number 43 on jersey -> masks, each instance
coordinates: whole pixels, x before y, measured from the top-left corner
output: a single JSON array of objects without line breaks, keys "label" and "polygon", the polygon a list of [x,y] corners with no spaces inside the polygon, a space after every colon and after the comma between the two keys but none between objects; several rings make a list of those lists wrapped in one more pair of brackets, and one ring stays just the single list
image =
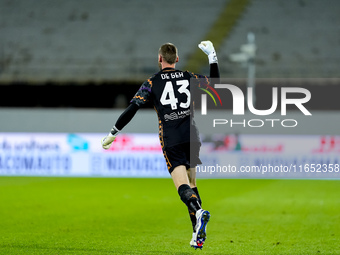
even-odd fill
[{"label": "number 43 on jersey", "polygon": [[[171,105],[171,109],[175,111],[178,107],[178,99],[176,97],[174,92],[174,87],[171,81],[167,81],[161,96],[160,101],[163,105]],[[181,102],[179,105],[182,108],[188,108],[190,105],[190,91],[188,90],[189,82],[188,80],[177,80],[176,82],[176,86],[180,86],[181,87],[176,87],[175,89],[178,89],[178,92],[182,94],[182,93],[186,94],[187,98],[187,102]]]}]

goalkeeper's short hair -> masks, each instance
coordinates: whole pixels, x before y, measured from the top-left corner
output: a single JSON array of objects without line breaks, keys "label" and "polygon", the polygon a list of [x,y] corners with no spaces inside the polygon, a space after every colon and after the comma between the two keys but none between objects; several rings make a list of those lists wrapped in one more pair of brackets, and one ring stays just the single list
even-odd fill
[{"label": "goalkeeper's short hair", "polygon": [[164,59],[167,63],[172,64],[176,63],[176,60],[178,56],[178,51],[175,45],[171,43],[166,43],[162,45],[159,50],[159,53]]}]

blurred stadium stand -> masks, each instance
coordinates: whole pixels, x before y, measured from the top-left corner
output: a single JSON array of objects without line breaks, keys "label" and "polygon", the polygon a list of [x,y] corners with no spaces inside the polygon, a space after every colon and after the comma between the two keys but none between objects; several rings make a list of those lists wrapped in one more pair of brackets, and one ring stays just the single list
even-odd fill
[{"label": "blurred stadium stand", "polygon": [[221,71],[224,75],[232,77],[244,77],[246,71],[238,65],[228,63],[229,53],[235,53],[240,51],[240,45],[247,43],[247,32],[253,32],[256,37],[255,41],[258,48],[256,58],[256,73],[257,77],[266,78],[278,77],[303,78],[309,77],[320,78],[340,77],[339,69],[340,65],[340,1],[334,0],[321,1],[317,0],[292,0],[288,1],[282,0],[252,0],[243,16],[229,37],[226,38],[219,52]]},{"label": "blurred stadium stand", "polygon": [[120,0],[82,0],[78,1],[28,0],[1,0],[0,4],[1,34],[0,44],[1,54],[1,66],[0,81],[5,82],[19,81],[40,82],[50,81],[57,82],[86,82],[90,81],[99,82],[103,81],[142,80],[157,71],[157,51],[161,44],[171,41],[178,46],[183,64],[190,53],[202,39],[211,26],[219,12],[225,6],[226,0],[215,0],[213,5],[203,0],[193,1],[160,1],[148,0],[142,1]]},{"label": "blurred stadium stand", "polygon": [[[206,39],[214,25],[231,3],[238,2],[231,0],[215,0],[209,3],[203,0],[191,1],[172,1],[92,0],[70,1],[34,0],[0,0],[0,107],[20,106],[25,107],[99,107],[103,108],[124,107],[137,89],[142,81],[157,71],[157,50],[162,43],[170,41],[178,46],[180,55],[179,69],[187,67],[199,42]],[[249,31],[254,32],[258,50],[256,56],[256,76],[264,78],[332,78],[324,80],[308,80],[305,86],[325,86],[319,91],[332,91],[332,96],[340,93],[339,79],[340,47],[340,20],[339,15],[340,1],[336,0],[321,1],[317,0],[250,0],[244,1],[245,7],[235,21],[235,25],[217,48],[222,77],[239,78],[246,77],[247,70],[238,64],[230,62],[229,55],[239,51],[241,45],[246,43],[246,36]],[[321,109],[340,109],[338,104],[327,105],[330,100],[315,104]],[[200,71],[208,74],[207,64]]]}]

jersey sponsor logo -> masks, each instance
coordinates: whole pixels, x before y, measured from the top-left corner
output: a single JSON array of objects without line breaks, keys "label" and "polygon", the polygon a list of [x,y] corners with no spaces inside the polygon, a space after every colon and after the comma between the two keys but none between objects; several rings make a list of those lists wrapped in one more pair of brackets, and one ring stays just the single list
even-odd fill
[{"label": "jersey sponsor logo", "polygon": [[183,111],[173,112],[170,114],[165,114],[164,117],[165,121],[169,121],[174,120],[185,118],[185,117],[190,116],[190,110],[187,110]]},{"label": "jersey sponsor logo", "polygon": [[165,121],[170,121],[168,120],[172,121],[170,120],[175,120],[179,118],[177,114],[177,113],[174,112],[170,114],[165,114],[164,117]]}]

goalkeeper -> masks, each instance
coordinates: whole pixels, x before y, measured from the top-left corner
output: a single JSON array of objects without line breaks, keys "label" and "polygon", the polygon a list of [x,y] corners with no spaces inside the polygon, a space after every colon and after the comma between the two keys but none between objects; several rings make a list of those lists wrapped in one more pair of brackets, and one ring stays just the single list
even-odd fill
[{"label": "goalkeeper", "polygon": [[[170,43],[166,43],[161,46],[158,53],[158,62],[160,71],[143,83],[124,112],[120,116],[109,134],[102,139],[102,145],[104,149],[109,149],[118,134],[130,121],[138,110],[148,102],[152,103],[158,115],[159,123],[159,136],[167,166],[179,195],[181,199],[188,208],[193,230],[192,238],[189,244],[195,248],[202,248],[206,238],[206,227],[210,217],[210,213],[200,207],[202,203],[200,197],[196,184],[196,176],[195,167],[202,162],[199,159],[200,142],[198,132],[194,122],[190,117],[192,113],[190,106],[192,102],[191,89],[195,86],[200,86],[199,78],[203,78],[208,83],[208,77],[196,74],[186,71],[176,70],[175,66],[179,59],[176,47]],[[219,78],[219,72],[217,58],[213,45],[210,41],[202,41],[198,46],[208,57],[210,68],[210,78]],[[178,112],[186,113],[180,118],[176,117]],[[192,78],[196,79],[199,83],[191,84]]]}]

